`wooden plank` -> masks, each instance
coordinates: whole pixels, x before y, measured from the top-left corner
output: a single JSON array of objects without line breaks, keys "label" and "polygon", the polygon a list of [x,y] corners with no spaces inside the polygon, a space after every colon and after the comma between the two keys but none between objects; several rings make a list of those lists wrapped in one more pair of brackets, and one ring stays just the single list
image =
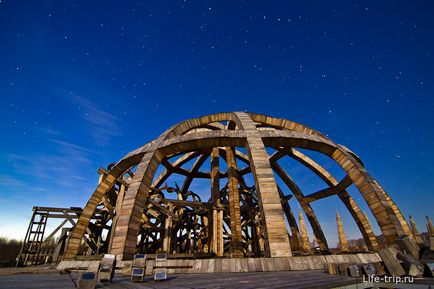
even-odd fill
[{"label": "wooden plank", "polygon": [[208,272],[208,268],[209,264],[212,259],[202,259],[200,263],[201,263],[201,267],[200,268],[199,273],[206,273]]},{"label": "wooden plank", "polygon": [[246,258],[241,258],[239,259],[240,265],[240,272],[249,272],[248,261]]},{"label": "wooden plank", "polygon": [[230,243],[231,257],[242,257],[244,252],[243,247],[243,242],[241,226],[240,201],[240,197],[238,179],[238,169],[235,158],[235,152],[234,148],[226,147],[226,159],[228,175],[228,184],[229,204],[231,239]]},{"label": "wooden plank", "polygon": [[256,263],[257,263],[256,260],[258,259],[254,258],[249,258],[247,259],[247,263],[248,271],[250,272],[254,272],[259,271],[259,269]]},{"label": "wooden plank", "polygon": [[401,276],[405,275],[405,272],[401,265],[399,261],[396,257],[397,251],[392,248],[389,247],[380,251],[379,254],[386,267],[390,274],[391,274],[395,276]]},{"label": "wooden plank", "polygon": [[215,273],[219,273],[222,272],[222,259],[217,258],[216,260],[215,258],[215,264],[214,271]]},{"label": "wooden plank", "polygon": [[196,259],[195,261],[194,259],[193,271],[192,269],[193,273],[199,273],[201,269],[201,263],[202,265],[201,261],[202,262],[200,259]]},{"label": "wooden plank", "polygon": [[[261,136],[249,115],[243,112],[236,112],[235,114],[241,127],[246,132],[247,148],[253,175],[255,180],[256,188],[260,201],[259,203],[263,218],[262,226],[265,232],[265,249],[267,257],[291,256],[291,250],[289,243],[288,235],[281,232],[286,232],[286,225],[283,213],[279,194],[271,167],[268,160],[268,156],[261,138]],[[276,210],[276,206],[281,210]]]},{"label": "wooden plank", "polygon": [[419,259],[419,248],[417,244],[413,239],[408,236],[404,236],[397,239],[397,243],[401,250],[408,253],[414,257],[415,258]]},{"label": "wooden plank", "polygon": [[222,268],[221,272],[230,272],[230,268],[229,259],[221,259],[222,263]]}]

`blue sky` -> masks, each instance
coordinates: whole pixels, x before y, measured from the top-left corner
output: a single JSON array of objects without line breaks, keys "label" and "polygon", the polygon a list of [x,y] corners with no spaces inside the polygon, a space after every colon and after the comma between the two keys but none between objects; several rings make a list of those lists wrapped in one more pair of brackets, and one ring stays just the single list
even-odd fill
[{"label": "blue sky", "polygon": [[[68,207],[84,205],[97,183],[97,169],[119,159],[127,152],[153,139],[170,126],[185,119],[215,112],[245,110],[298,121],[316,129],[359,154],[369,171],[396,201],[406,216],[412,213],[420,229],[424,227],[424,215],[432,214],[434,186],[434,99],[432,95],[434,70],[434,6],[432,1],[316,1],[288,3],[284,1],[145,1],[16,1],[0,0],[0,107],[2,136],[0,142],[0,235],[18,238],[23,237],[33,205]],[[329,203],[321,201],[315,208],[327,232],[335,233],[334,214]],[[288,167],[306,190],[317,188],[302,170]],[[357,235],[352,222],[343,220],[349,235]],[[345,217],[344,208],[338,207]]]}]

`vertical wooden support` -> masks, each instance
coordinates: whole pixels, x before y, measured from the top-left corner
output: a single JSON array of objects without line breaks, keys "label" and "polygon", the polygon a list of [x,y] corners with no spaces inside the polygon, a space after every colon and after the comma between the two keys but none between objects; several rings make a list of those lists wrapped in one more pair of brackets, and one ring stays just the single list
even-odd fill
[{"label": "vertical wooden support", "polygon": [[218,248],[217,250],[218,244],[217,238],[218,216],[218,210],[213,208],[212,211],[212,219],[211,217],[212,222],[212,226],[211,237],[212,235],[211,242],[211,252],[217,255]]},{"label": "vertical wooden support", "polygon": [[70,229],[68,228],[62,228],[61,231],[61,233],[58,239],[58,242],[52,256],[52,260],[55,264],[56,263],[59,261],[59,257],[62,251],[62,249],[65,249],[65,245],[67,241],[67,235]]},{"label": "vertical wooden support", "polygon": [[256,189],[259,197],[259,205],[261,210],[263,221],[263,227],[265,239],[265,253],[267,257],[280,257],[291,256],[291,250],[280,198],[273,172],[270,165],[265,147],[260,134],[250,116],[243,112],[237,112],[235,113],[240,123],[240,127],[245,131],[247,142],[247,146],[253,177],[254,175]]},{"label": "vertical wooden support", "polygon": [[238,170],[235,158],[235,152],[234,148],[228,147],[226,149],[226,159],[228,175],[229,207],[230,219],[231,241],[231,245],[230,245],[232,257],[243,257],[243,243],[241,226],[240,203],[239,187],[238,178]]},{"label": "vertical wooden support", "polygon": [[223,209],[218,210],[218,211],[217,236],[217,256],[223,256],[224,254],[224,249],[223,230]]},{"label": "vertical wooden support", "polygon": [[172,216],[168,215],[165,221],[164,230],[163,249],[163,251],[169,254],[171,253],[171,247],[170,249],[172,230]]},{"label": "vertical wooden support", "polygon": [[337,210],[336,212],[336,219],[338,235],[339,243],[339,247],[341,252],[349,252],[349,246],[347,238],[345,233],[344,230],[341,218]]},{"label": "vertical wooden support", "polygon": [[205,228],[204,235],[203,239],[206,240],[206,243],[202,243],[202,251],[205,253],[210,253],[209,239],[209,230],[210,232],[209,225],[209,217],[207,216],[202,216],[202,222]]},{"label": "vertical wooden support", "polygon": [[213,252],[218,256],[223,256],[224,252],[223,237],[223,213],[220,198],[220,188],[219,165],[219,148],[213,148],[211,154],[211,198],[213,206],[212,223],[212,243],[211,247]]},{"label": "vertical wooden support", "polygon": [[[115,231],[115,230],[122,206],[122,204],[125,194],[126,188],[124,184],[121,184],[120,187],[117,198],[115,208],[115,215],[112,221],[112,224],[110,232],[109,246],[109,250],[110,250],[113,242],[113,238]],[[126,181],[126,177],[124,176],[123,175],[123,180]]]},{"label": "vertical wooden support", "polygon": [[299,217],[300,233],[301,243],[301,247],[303,251],[307,253],[311,253],[312,252],[312,248],[310,242],[306,226],[303,215],[300,208],[298,209]]}]

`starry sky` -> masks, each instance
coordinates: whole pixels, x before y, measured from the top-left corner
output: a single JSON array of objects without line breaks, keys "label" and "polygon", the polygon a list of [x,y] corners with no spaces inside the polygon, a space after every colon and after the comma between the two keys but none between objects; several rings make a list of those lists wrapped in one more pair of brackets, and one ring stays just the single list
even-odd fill
[{"label": "starry sky", "polygon": [[[153,139],[170,126],[188,118],[224,111],[250,111],[293,120],[317,129],[355,152],[361,157],[370,173],[393,198],[406,216],[413,215],[420,230],[425,228],[424,215],[432,215],[434,187],[434,1],[249,1],[40,1],[0,0],[0,124],[2,135],[0,139],[0,235],[23,239],[33,205],[65,207],[84,205],[98,182],[97,168],[118,160],[126,153]],[[334,212],[326,201],[314,206],[328,235],[336,234]],[[288,169],[299,178],[302,188],[316,187],[305,176],[302,169]],[[351,220],[343,219],[349,238],[360,235]],[[348,216],[343,207],[338,205],[341,216]],[[358,196],[362,209],[367,210],[363,200]]]}]

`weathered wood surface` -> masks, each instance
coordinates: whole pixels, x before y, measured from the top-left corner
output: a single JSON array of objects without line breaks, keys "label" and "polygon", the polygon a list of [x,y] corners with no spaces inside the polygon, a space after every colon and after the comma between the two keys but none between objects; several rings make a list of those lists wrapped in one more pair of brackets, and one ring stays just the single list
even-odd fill
[{"label": "weathered wood surface", "polygon": [[[345,205],[355,221],[365,241],[369,250],[376,251],[378,250],[378,242],[373,232],[372,227],[366,215],[361,210],[359,206],[346,190],[343,190],[337,193],[338,196]],[[301,163],[323,180],[328,186],[333,187],[338,186],[338,181],[323,167],[306,155],[293,148],[286,148],[278,151],[272,156],[270,158],[270,162],[274,163],[280,158],[286,155]]]},{"label": "weathered wood surface", "polygon": [[429,239],[429,247],[431,251],[434,251],[434,238],[432,235]]},{"label": "weathered wood surface", "polygon": [[[44,289],[48,288],[53,289],[76,289],[68,274],[59,275],[61,274],[32,274],[30,275],[0,275],[0,289]],[[77,275],[73,274],[76,280]]]},{"label": "weathered wood surface", "polygon": [[211,203],[213,207],[211,218],[212,227],[211,225],[212,231],[207,233],[212,236],[210,246],[213,252],[218,256],[223,256],[224,252],[223,229],[223,214],[221,205],[219,192],[220,192],[219,164],[219,148],[213,148],[211,155]]},{"label": "weathered wood surface", "polygon": [[[205,158],[202,153],[196,154],[200,150],[207,150],[231,147],[247,147],[249,168],[243,169],[243,173],[252,172],[259,197],[259,206],[263,220],[262,228],[264,234],[265,256],[270,257],[291,256],[291,251],[280,196],[274,177],[273,170],[277,172],[298,199],[310,222],[321,250],[327,250],[327,242],[310,203],[325,197],[336,195],[344,202],[360,229],[369,248],[374,250],[378,247],[369,222],[346,190],[350,184],[355,184],[367,202],[388,244],[395,244],[397,237],[413,234],[398,208],[391,198],[365,170],[361,161],[353,152],[329,139],[322,134],[301,124],[290,121],[256,114],[242,112],[213,114],[188,120],[175,125],[155,140],[129,153],[109,170],[105,172],[103,178],[88,202],[71,234],[64,259],[74,259],[97,206],[102,203],[110,210],[114,207],[106,202],[109,192],[126,172],[137,166],[135,173],[124,196],[120,211],[118,205],[112,239],[110,243],[110,253],[117,254],[120,259],[131,259],[136,249],[136,245],[144,208],[148,205],[146,198],[152,186],[156,182],[160,185],[172,172],[181,173],[187,178],[181,190],[186,191],[193,177],[212,178],[211,174],[198,171],[200,164]],[[317,151],[334,159],[347,174],[340,182],[292,148],[291,155],[320,176],[327,184],[329,188],[305,197],[295,183],[267,154],[266,147],[279,148],[286,150],[293,147]],[[175,154],[185,154],[178,163],[169,164],[166,171],[153,182],[158,165],[167,157]],[[181,168],[180,164],[192,159],[200,155],[199,164],[191,171]],[[228,177],[227,172],[219,172],[214,177]],[[247,159],[242,154],[235,152],[237,159]],[[230,129],[220,122],[234,123]],[[216,212],[216,219],[220,218],[222,211]],[[220,243],[218,255],[223,255]]]},{"label": "weathered wood surface", "polygon": [[[131,283],[129,276],[115,275],[111,284],[104,286],[104,288],[120,289],[159,288],[246,288],[292,288],[297,289],[318,288],[316,289],[337,287],[357,283],[359,280],[347,277],[329,275],[319,271],[298,271],[296,272],[272,272],[250,273],[228,273],[206,274],[195,274],[169,275],[168,280],[156,282],[148,275],[145,279],[145,283]],[[10,276],[0,276],[0,288],[16,289],[39,288],[62,289],[70,289],[75,288],[71,280],[68,275],[56,275],[32,275]],[[76,280],[76,275],[72,273],[72,277]]]},{"label": "weathered wood surface", "polygon": [[401,276],[405,275],[405,272],[399,261],[396,256],[397,256],[397,251],[392,248],[389,247],[380,251],[379,254],[386,267],[386,268],[391,275],[397,276]]},{"label": "weathered wood surface", "polygon": [[419,259],[419,248],[416,242],[413,238],[411,238],[408,236],[404,236],[397,239],[397,243],[401,250],[411,255],[415,258]]},{"label": "weathered wood surface", "polygon": [[286,233],[286,225],[282,208],[280,197],[272,169],[268,160],[268,156],[260,134],[250,116],[243,112],[234,113],[239,121],[240,126],[246,133],[246,145],[255,182],[256,189],[260,200],[259,204],[263,218],[263,227],[265,235],[265,251],[267,257],[283,257],[291,255],[291,249],[289,243],[289,239]]},{"label": "weathered wood surface", "polygon": [[[350,263],[363,264],[379,262],[382,261],[377,253],[362,253],[360,254],[304,256],[296,256],[276,258],[236,258],[214,259],[172,259],[168,261],[168,266],[191,266],[191,268],[176,268],[168,269],[168,273],[218,273],[241,272],[254,272],[289,271],[312,270],[323,270],[325,263]],[[83,267],[98,261],[63,261],[58,265],[57,269],[61,270],[68,267]],[[122,267],[124,272],[128,272],[131,267],[131,261],[118,261],[117,266]],[[151,273],[150,268],[154,267],[154,260],[147,260],[147,273]]]},{"label": "weathered wood surface", "polygon": [[228,174],[229,205],[230,217],[231,240],[230,247],[232,257],[243,257],[243,244],[241,224],[240,205],[240,198],[238,178],[238,168],[236,162],[235,156],[235,152],[234,148],[228,147],[226,149],[226,159]]},{"label": "weathered wood surface", "polygon": [[404,254],[398,251],[397,258],[402,261],[402,266],[404,269],[406,273],[406,275],[417,277],[421,277],[424,273],[425,265],[421,262],[412,256],[407,254]]}]

